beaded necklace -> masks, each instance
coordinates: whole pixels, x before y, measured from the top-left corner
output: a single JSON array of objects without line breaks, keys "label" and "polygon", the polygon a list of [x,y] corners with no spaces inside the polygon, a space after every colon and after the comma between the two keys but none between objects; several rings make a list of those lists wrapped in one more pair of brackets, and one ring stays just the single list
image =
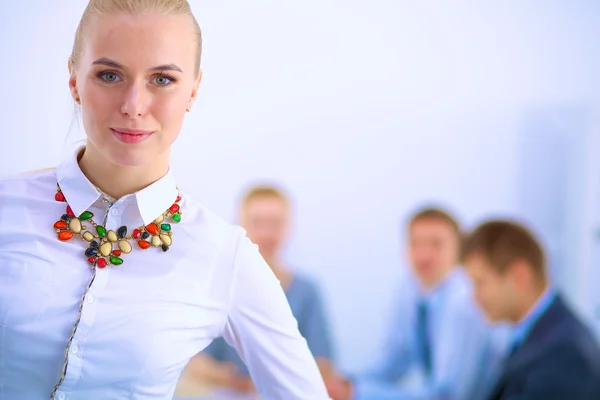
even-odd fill
[{"label": "beaded necklace", "polygon": [[[133,247],[128,241],[132,240],[136,241],[139,248],[145,250],[151,247],[159,248],[164,252],[168,251],[172,244],[172,234],[170,222],[180,223],[182,214],[179,203],[182,197],[178,195],[173,205],[151,223],[145,226],[136,227],[128,236],[129,230],[128,226],[122,226],[115,231],[106,229],[105,224],[100,225],[93,221],[94,214],[87,210],[77,217],[67,203],[65,214],[53,225],[60,241],[68,241],[76,237],[87,243],[88,247],[84,252],[84,256],[92,267],[104,268],[108,265],[118,266],[123,264],[122,255],[132,253]],[[57,183],[57,191],[55,195],[55,201],[66,203],[66,199]],[[89,223],[91,230],[84,224]]]}]

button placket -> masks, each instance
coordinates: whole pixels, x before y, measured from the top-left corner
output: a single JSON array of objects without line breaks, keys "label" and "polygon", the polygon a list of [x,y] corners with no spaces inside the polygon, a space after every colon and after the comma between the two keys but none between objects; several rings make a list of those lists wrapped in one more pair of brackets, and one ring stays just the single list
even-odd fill
[{"label": "button placket", "polygon": [[68,364],[63,378],[54,396],[55,400],[59,399],[59,393],[62,393],[65,399],[69,399],[69,393],[75,386],[81,377],[81,373],[84,361],[83,357],[83,350],[89,333],[93,326],[98,305],[98,293],[101,293],[107,283],[110,270],[95,269],[93,279],[84,295],[82,302],[81,312],[77,321],[75,327],[71,342],[68,349]]}]

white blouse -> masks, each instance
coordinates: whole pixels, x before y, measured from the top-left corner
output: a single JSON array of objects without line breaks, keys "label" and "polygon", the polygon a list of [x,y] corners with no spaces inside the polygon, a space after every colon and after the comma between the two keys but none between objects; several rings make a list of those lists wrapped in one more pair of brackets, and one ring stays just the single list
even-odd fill
[{"label": "white blouse", "polygon": [[[80,216],[86,210],[92,211],[95,223],[102,224],[104,217],[113,242],[120,226],[127,226],[129,236],[134,228],[149,225],[174,204],[178,192],[171,172],[145,189],[110,204],[83,175],[77,163],[78,151],[56,169],[22,175],[0,180],[0,399],[13,400],[155,400],[171,399],[180,374],[190,358],[206,347],[214,338],[221,335],[237,350],[248,367],[259,392],[267,399],[329,399],[315,361],[299,332],[280,284],[242,229],[228,224],[181,192],[181,221],[175,224],[169,217],[161,223],[170,223],[172,244],[165,253],[161,247],[169,238],[143,250],[132,238],[132,252],[119,254],[119,242],[112,247],[123,263],[100,268],[88,263],[90,243],[75,237],[68,241],[61,241],[54,226],[66,212],[67,203],[55,199],[58,184],[74,215]],[[96,231],[91,224],[83,221],[88,230]]]}]

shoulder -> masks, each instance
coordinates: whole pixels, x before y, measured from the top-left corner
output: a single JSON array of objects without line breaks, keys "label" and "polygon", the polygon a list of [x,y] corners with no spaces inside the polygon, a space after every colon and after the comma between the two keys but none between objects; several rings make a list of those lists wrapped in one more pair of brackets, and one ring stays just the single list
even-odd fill
[{"label": "shoulder", "polygon": [[569,365],[574,369],[578,369],[582,371],[594,371],[600,379],[600,347],[596,338],[582,320],[569,306],[563,299],[559,296],[546,314],[546,329],[537,344],[537,349],[540,359],[540,363],[548,366],[552,364],[545,361],[561,360],[560,365]]},{"label": "shoulder", "polygon": [[319,284],[318,284],[316,279],[304,272],[300,272],[294,271],[293,274],[293,282],[294,286],[300,289],[304,292],[319,294],[320,290]]},{"label": "shoulder", "polygon": [[56,171],[52,168],[38,171],[27,172],[16,175],[6,176],[0,178],[0,204],[6,213],[11,209],[19,209],[31,207],[41,202],[54,201],[54,197],[56,190]]},{"label": "shoulder", "polygon": [[222,217],[212,211],[184,191],[180,191],[182,198],[182,221],[179,225],[195,240],[197,245],[205,247],[209,247],[222,252],[235,253],[239,243],[245,236],[245,230],[239,226],[227,221]]},{"label": "shoulder", "polygon": [[556,343],[567,342],[576,345],[589,347],[591,351],[600,351],[597,340],[591,330],[584,320],[571,306],[567,300],[561,293],[558,293],[541,318],[539,324],[549,327],[544,334],[545,340],[550,343]]},{"label": "shoulder", "polygon": [[323,302],[323,298],[321,288],[317,280],[308,274],[306,273],[301,273],[294,271],[293,276],[293,280],[291,285],[287,292],[288,300],[293,300],[290,298],[294,297],[304,303],[309,303],[316,307]]},{"label": "shoulder", "polygon": [[467,303],[472,303],[472,285],[464,270],[459,267],[449,273],[442,284],[441,289],[442,294],[445,304],[449,306],[461,306]]},{"label": "shoulder", "polygon": [[189,249],[210,258],[209,263],[214,265],[213,281],[223,280],[224,283],[231,280],[233,275],[245,271],[249,274],[256,271],[256,267],[261,267],[264,263],[256,245],[249,240],[244,229],[240,226],[229,222],[181,190],[182,199],[181,203],[182,219],[178,226],[190,239],[195,249]]},{"label": "shoulder", "polygon": [[56,186],[56,168],[47,168],[39,170],[26,172],[18,174],[0,177],[0,192],[4,195],[8,195],[12,193],[22,193],[24,189],[46,189],[50,187],[55,190]]},{"label": "shoulder", "polygon": [[564,310],[563,318],[557,321],[557,330],[553,336],[553,342],[556,347],[559,347],[568,352],[579,354],[585,356],[592,356],[600,361],[600,347],[597,340],[591,330],[579,316],[565,304],[563,304]]},{"label": "shoulder", "polygon": [[540,352],[537,364],[541,369],[563,369],[565,365],[568,365],[569,374],[575,374],[584,379],[593,377],[600,380],[600,354],[597,349],[584,342],[571,340],[564,338],[563,339],[554,341],[546,346],[544,350]]},{"label": "shoulder", "polygon": [[444,305],[450,310],[449,313],[454,320],[468,323],[479,322],[483,324],[485,321],[485,317],[480,309],[475,302],[473,296],[473,290],[472,283],[466,273],[463,269],[456,269],[449,278],[449,285],[444,297]]}]

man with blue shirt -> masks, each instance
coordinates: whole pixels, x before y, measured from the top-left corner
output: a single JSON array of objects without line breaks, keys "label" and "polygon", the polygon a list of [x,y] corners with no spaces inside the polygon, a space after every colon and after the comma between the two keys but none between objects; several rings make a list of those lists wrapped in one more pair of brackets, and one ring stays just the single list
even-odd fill
[{"label": "man with blue shirt", "polygon": [[464,252],[464,264],[475,285],[475,298],[492,321],[508,321],[514,325],[510,345],[510,351],[503,370],[488,400],[600,400],[600,347],[589,330],[574,313],[557,290],[550,284],[546,269],[545,255],[536,238],[523,226],[514,222],[497,220],[484,223],[475,229],[466,241]]},{"label": "man with blue shirt", "polygon": [[447,212],[437,208],[426,208],[415,214],[407,224],[407,252],[411,268],[397,291],[396,310],[388,330],[388,339],[383,348],[381,361],[374,370],[351,380],[327,381],[330,394],[334,400],[478,400],[490,387],[490,376],[494,371],[494,366],[499,364],[501,356],[494,348],[493,331],[472,299],[471,284],[464,270],[457,267],[461,250],[461,232],[458,222]]}]

